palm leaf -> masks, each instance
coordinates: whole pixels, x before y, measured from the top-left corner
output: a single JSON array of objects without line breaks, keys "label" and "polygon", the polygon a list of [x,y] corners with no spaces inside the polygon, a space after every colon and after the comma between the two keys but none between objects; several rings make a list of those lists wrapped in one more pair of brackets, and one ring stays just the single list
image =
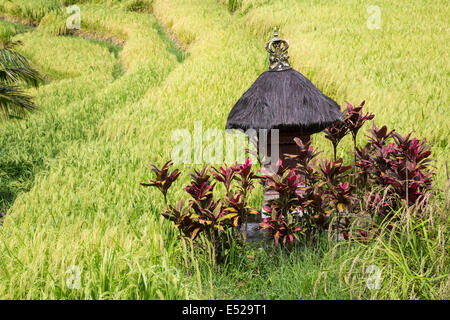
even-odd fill
[{"label": "palm leaf", "polygon": [[14,42],[7,39],[2,42],[2,48],[0,48],[0,118],[22,117],[27,111],[32,111],[36,109],[36,106],[32,100],[32,97],[25,93],[25,91],[17,85],[20,83],[24,83],[36,86],[43,80],[39,72],[32,67],[24,56],[11,49],[21,42]]},{"label": "palm leaf", "polygon": [[0,118],[8,118],[11,116],[19,116],[23,115],[28,111],[32,111],[36,109],[36,106],[32,100],[32,97],[26,94],[23,89],[17,86],[0,85]]},{"label": "palm leaf", "polygon": [[4,83],[10,85],[22,81],[26,83],[31,85],[36,86],[43,80],[39,72],[32,67],[24,56],[17,52],[9,48],[0,48],[0,81]]}]

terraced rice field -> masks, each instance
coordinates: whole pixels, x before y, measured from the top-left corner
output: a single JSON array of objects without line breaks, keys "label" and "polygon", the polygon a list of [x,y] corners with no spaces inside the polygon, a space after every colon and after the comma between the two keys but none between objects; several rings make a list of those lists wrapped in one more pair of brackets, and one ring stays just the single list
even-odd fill
[{"label": "terraced rice field", "polygon": [[[30,90],[41,111],[29,115],[27,121],[0,122],[0,211],[8,211],[0,231],[0,298],[12,299],[129,299],[248,298],[272,299],[351,298],[349,290],[338,281],[339,267],[328,276],[326,288],[313,289],[323,268],[322,257],[329,250],[326,243],[319,251],[304,250],[290,257],[281,252],[265,252],[255,249],[227,269],[217,273],[208,263],[208,257],[196,256],[176,239],[176,234],[159,214],[165,204],[156,192],[138,186],[150,176],[147,163],[163,164],[169,158],[176,142],[171,139],[172,131],[180,129],[194,130],[194,121],[201,121],[203,128],[224,128],[228,112],[236,101],[261,72],[267,69],[267,55],[263,44],[272,37],[273,26],[279,26],[281,36],[290,40],[291,64],[340,104],[365,100],[368,110],[376,114],[375,121],[405,134],[414,130],[414,134],[431,142],[438,172],[436,185],[443,188],[446,181],[445,166],[449,153],[449,99],[448,18],[450,11],[447,1],[377,1],[381,14],[381,29],[369,29],[366,24],[370,1],[343,0],[339,1],[248,0],[238,1],[192,0],[88,1],[0,0],[0,37],[12,36],[24,44],[18,48],[46,78],[45,84]],[[76,3],[81,8],[81,30],[73,35],[67,29],[65,7]],[[313,143],[330,156],[333,150],[319,133]],[[67,287],[75,266],[81,276],[79,289]],[[181,186],[190,178],[184,175],[170,199],[186,198]],[[343,151],[351,144],[350,137],[339,150],[338,156],[353,157]],[[261,196],[252,200],[260,206]]]}]

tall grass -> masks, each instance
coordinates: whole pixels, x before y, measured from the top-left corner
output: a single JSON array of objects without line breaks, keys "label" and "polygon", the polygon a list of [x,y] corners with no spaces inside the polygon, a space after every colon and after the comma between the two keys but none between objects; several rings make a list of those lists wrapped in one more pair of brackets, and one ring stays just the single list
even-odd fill
[{"label": "tall grass", "polygon": [[[15,164],[22,180],[27,178],[21,170],[29,170],[35,187],[29,193],[20,195],[0,231],[2,239],[10,239],[3,245],[0,259],[4,276],[0,288],[2,297],[7,298],[181,298],[188,294],[176,269],[172,271],[176,252],[161,234],[167,233],[167,227],[157,218],[144,214],[138,197],[133,200],[127,195],[133,193],[118,189],[113,182],[109,187],[110,200],[97,196],[103,192],[92,187],[106,188],[104,183],[98,183],[102,176],[112,179],[111,172],[97,169],[107,162],[114,168],[125,160],[119,146],[109,145],[99,138],[101,131],[98,126],[115,110],[129,106],[142,97],[152,86],[156,86],[177,63],[175,56],[166,53],[166,47],[154,27],[155,20],[124,13],[122,27],[127,30],[128,41],[120,56],[128,71],[114,82],[112,74],[115,57],[108,49],[85,40],[73,38],[59,38],[46,34],[29,34],[23,51],[35,61],[39,61],[43,70],[47,65],[41,54],[53,51],[51,67],[56,68],[61,63],[60,73],[69,78],[51,83],[38,90],[45,90],[45,94],[37,96],[44,112],[26,123],[4,125],[0,136],[10,147],[2,143],[2,168],[11,173],[6,163]],[[83,290],[70,290],[65,283],[69,276],[65,271],[73,265],[80,265]],[[42,198],[44,181],[56,187],[57,192],[44,192],[53,198]],[[89,66],[89,61],[108,62],[109,67],[96,68],[96,64]],[[46,203],[52,208],[43,216],[37,208]],[[83,199],[83,187],[92,196],[90,200]],[[36,201],[29,202],[26,198],[36,191]],[[77,53],[84,56],[84,62],[76,61]],[[80,177],[80,164],[88,177]],[[131,49],[141,41],[139,52]],[[116,192],[123,194],[123,201],[119,200]],[[132,209],[133,215],[120,213]],[[92,19],[98,21],[95,17],[96,11],[93,7]],[[39,41],[51,44],[45,48]],[[133,188],[125,174],[126,184]],[[98,209],[104,213],[94,214]],[[57,207],[58,202],[65,205]]]}]

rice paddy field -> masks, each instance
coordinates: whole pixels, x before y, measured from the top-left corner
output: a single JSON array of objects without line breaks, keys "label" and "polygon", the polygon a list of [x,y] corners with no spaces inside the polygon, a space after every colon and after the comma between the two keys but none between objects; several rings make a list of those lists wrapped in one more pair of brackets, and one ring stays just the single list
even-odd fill
[{"label": "rice paddy field", "polygon": [[[24,43],[16,48],[45,76],[45,84],[27,89],[39,107],[38,112],[27,115],[27,120],[0,121],[0,211],[8,212],[0,228],[0,299],[396,299],[449,299],[448,223],[443,225],[437,240],[430,241],[419,254],[415,243],[375,243],[362,247],[348,245],[335,252],[326,239],[317,249],[302,248],[293,253],[252,248],[220,270],[210,264],[208,256],[194,255],[193,249],[177,240],[175,232],[161,214],[165,202],[156,191],[142,188],[139,184],[150,177],[149,163],[163,164],[168,159],[175,144],[171,137],[173,131],[179,129],[194,130],[194,122],[201,121],[204,130],[211,128],[224,129],[230,108],[268,65],[264,43],[273,37],[273,27],[277,26],[282,37],[290,41],[289,55],[292,66],[306,76],[321,90],[340,104],[366,102],[367,110],[376,114],[375,122],[404,134],[414,131],[414,135],[431,143],[437,173],[434,185],[444,193],[447,181],[446,162],[450,153],[449,91],[450,86],[449,25],[450,5],[444,0],[389,1],[327,0],[76,0],[0,0],[0,38],[11,37]],[[384,268],[381,289],[372,291],[353,286],[348,277],[360,265],[353,261],[371,256]],[[67,6],[78,5],[81,15],[81,30],[74,33],[67,29]],[[187,197],[181,186],[190,179],[183,174],[169,195],[170,201]],[[379,7],[381,20],[378,30],[367,27],[371,4]],[[312,142],[330,158],[333,150],[322,134],[316,134]],[[347,160],[353,156],[345,151],[353,142],[347,137],[337,154]],[[436,206],[446,206],[443,195]],[[75,275],[78,280],[75,286],[68,285]],[[251,200],[261,206],[262,196]],[[192,166],[178,166],[186,172]]]}]

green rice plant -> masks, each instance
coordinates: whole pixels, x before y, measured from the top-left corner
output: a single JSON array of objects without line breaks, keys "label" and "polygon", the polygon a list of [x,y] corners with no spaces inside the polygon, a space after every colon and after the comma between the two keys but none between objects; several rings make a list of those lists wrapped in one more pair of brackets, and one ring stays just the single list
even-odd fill
[{"label": "green rice plant", "polygon": [[6,15],[18,20],[24,23],[32,25],[38,25],[42,18],[48,13],[54,11],[61,10],[61,4],[59,0],[14,0],[12,1],[6,1],[3,6],[3,9]]},{"label": "green rice plant", "polygon": [[[443,205],[435,199],[424,207],[420,204],[398,212],[398,221],[393,222],[387,219],[378,226],[378,234],[373,241],[342,243],[337,244],[324,260],[322,275],[331,274],[338,274],[340,286],[350,294],[350,298],[359,299],[400,299],[404,300],[417,299],[448,299],[450,281],[449,264],[449,251],[447,242],[449,227],[448,213],[450,204],[447,190],[447,198]],[[315,288],[325,285],[319,278]]]},{"label": "green rice plant", "polygon": [[38,28],[39,31],[43,33],[47,33],[58,36],[59,35],[65,35],[70,33],[70,30],[67,28],[66,21],[69,15],[65,14],[62,10],[57,10],[59,11],[54,11],[47,14],[41,19]]},{"label": "green rice plant", "polygon": [[19,25],[9,22],[2,20],[0,20],[0,41],[3,42],[6,40],[11,39],[14,35],[25,32],[30,31],[31,28],[27,26]]},{"label": "green rice plant", "polygon": [[127,11],[142,12],[151,12],[152,10],[152,6],[153,0],[129,0],[124,2],[123,1],[122,5]]},{"label": "green rice plant", "polygon": [[[27,148],[36,144],[36,150],[9,149],[3,161],[13,161],[14,157],[34,155],[35,159],[30,163],[35,186],[42,186],[49,169],[55,173],[53,177],[59,179],[60,169],[67,170],[67,188],[63,193],[87,188],[92,190],[93,184],[103,189],[104,184],[97,184],[96,179],[89,179],[74,189],[72,183],[81,171],[78,165],[85,164],[84,172],[92,172],[101,162],[108,157],[110,162],[122,161],[123,153],[99,138],[103,130],[97,125],[110,113],[133,103],[141,98],[149,88],[149,84],[157,85],[177,63],[175,56],[166,54],[166,48],[153,26],[155,21],[144,17],[136,21],[135,15],[122,14],[122,28],[127,28],[130,46],[146,38],[147,47],[137,52],[129,51],[124,54],[131,60],[124,75],[114,82],[111,73],[115,58],[108,49],[85,40],[72,38],[58,38],[56,49],[73,44],[78,50],[59,55],[59,61],[74,62],[62,64],[59,70],[63,72],[74,70],[80,73],[68,73],[69,78],[49,84],[46,95],[40,96],[41,100],[48,103],[48,111],[55,107],[59,115],[57,119],[46,112],[40,119],[36,118],[28,126],[34,127],[34,132],[41,132],[43,124],[53,131],[53,135],[28,135],[21,138]],[[36,279],[34,290],[29,287],[32,282],[24,283],[24,287],[14,288],[6,283],[0,284],[2,296],[44,298],[94,298],[101,299],[122,297],[147,299],[188,297],[182,277],[173,269],[176,253],[159,233],[168,233],[168,228],[149,217],[140,216],[141,209],[130,203],[128,208],[134,212],[129,227],[120,226],[121,234],[96,232],[97,227],[110,229],[114,224],[118,225],[129,220],[120,213],[116,222],[107,222],[113,211],[122,212],[126,207],[114,191],[109,200],[112,205],[103,216],[91,215],[83,204],[79,208],[81,214],[74,216],[68,210],[64,215],[74,217],[73,224],[64,226],[59,223],[63,211],[48,212],[49,224],[57,223],[53,226],[38,223],[41,235],[48,232],[56,236],[53,240],[57,242],[59,232],[65,229],[66,239],[59,249],[48,251],[35,251],[34,261],[40,265],[38,272],[29,279]],[[19,281],[20,274],[14,272],[10,254],[18,250],[14,255],[20,259],[31,252],[3,232],[15,232],[13,226],[23,223],[13,220],[22,216],[13,212],[25,210],[12,208],[9,212],[1,236],[12,240],[0,258],[4,271],[8,272],[10,281]],[[70,276],[64,272],[80,263],[82,291],[69,289],[66,282]],[[86,236],[69,256],[65,255],[66,248],[79,237],[80,225]],[[77,63],[77,54],[83,55],[87,52],[91,54],[95,52],[101,55]],[[82,199],[77,196],[59,200],[67,203],[70,207]],[[37,61],[44,62],[45,58],[40,56],[36,49],[27,48]],[[53,36],[44,33],[40,39],[45,43],[51,43]],[[110,67],[97,69],[95,64],[85,69],[93,60]],[[133,200],[128,197],[129,192],[123,192],[123,200],[138,204],[137,198]],[[25,243],[33,239],[37,233],[25,231],[31,237],[21,238]],[[113,243],[118,244],[124,250],[108,249]],[[30,214],[26,219],[39,219],[38,215]],[[132,243],[140,253],[128,250]],[[129,281],[123,281],[122,274],[129,274]],[[68,105],[63,109],[57,109],[60,103]],[[135,260],[132,256],[142,256],[142,261]],[[56,162],[64,165],[55,171],[51,168],[59,167]],[[91,157],[93,147],[98,157]],[[87,157],[95,161],[79,161]],[[37,225],[29,220],[25,225]],[[52,160],[58,154],[59,161]],[[25,206],[33,204],[25,200]],[[81,93],[78,101],[75,95]],[[127,50],[126,45],[120,56]],[[98,174],[106,174],[102,169]],[[55,197],[51,202],[59,202]],[[139,244],[134,237],[141,239]],[[18,198],[14,207],[20,203]],[[105,246],[100,244],[106,240]]]},{"label": "green rice plant", "polygon": [[[38,33],[29,36],[25,35],[21,38],[24,44],[20,52],[38,62],[39,69],[44,71],[47,77],[54,80],[63,79],[65,81],[55,81],[39,89],[37,98],[40,105],[50,113],[58,114],[58,118],[52,117],[46,117],[36,122],[28,122],[27,127],[35,127],[34,131],[49,130],[53,128],[62,128],[49,136],[45,136],[33,134],[33,130],[28,130],[29,134],[21,135],[24,143],[19,146],[10,138],[18,133],[4,128],[9,134],[4,135],[5,141],[11,141],[12,145],[5,143],[2,152],[4,154],[2,168],[18,168],[17,164],[23,163],[25,171],[7,171],[16,172],[12,177],[16,176],[20,172],[29,172],[28,165],[33,163],[42,165],[45,155],[50,157],[56,155],[62,146],[61,142],[78,137],[74,132],[88,132],[89,124],[101,118],[101,113],[96,117],[89,116],[88,122],[84,121],[84,126],[78,126],[77,116],[84,118],[86,108],[96,108],[96,101],[95,94],[109,81],[113,80],[113,75],[117,63],[115,58],[110,54],[111,50],[92,42],[80,39],[70,39],[45,36]],[[136,84],[142,82],[146,69],[142,68],[140,73],[131,72],[124,83],[128,84],[130,80]],[[11,182],[12,191],[30,188],[27,179],[18,184],[14,178]],[[142,87],[128,97],[135,100],[146,88]],[[74,131],[64,130],[64,124],[69,124],[79,128]],[[124,97],[121,90],[117,90],[112,97],[116,97],[120,99]],[[41,138],[49,142],[43,144],[37,143]],[[8,159],[8,154],[14,155],[13,159]],[[89,52],[88,56],[84,52],[85,48]],[[158,38],[155,33],[150,33],[156,36],[156,42]],[[80,105],[79,101],[86,100]],[[69,106],[63,108],[59,106]]]},{"label": "green rice plant", "polygon": [[[225,265],[211,265],[211,255],[205,254],[199,254],[198,250],[192,250],[192,256],[183,266],[185,273],[198,283],[195,290],[203,297],[209,299],[246,299],[250,300],[263,299],[309,300],[314,299],[346,299],[350,298],[350,293],[339,286],[338,274],[330,273],[326,276],[322,276],[322,280],[327,283],[326,289],[322,286],[317,288],[314,295],[315,284],[322,271],[322,260],[330,249],[326,236],[322,236],[319,246],[313,248],[305,245],[294,246],[292,252],[275,249],[269,244],[257,244],[246,246],[244,253],[240,249],[238,254],[230,256],[230,262]],[[201,285],[202,290],[197,289]]]}]

